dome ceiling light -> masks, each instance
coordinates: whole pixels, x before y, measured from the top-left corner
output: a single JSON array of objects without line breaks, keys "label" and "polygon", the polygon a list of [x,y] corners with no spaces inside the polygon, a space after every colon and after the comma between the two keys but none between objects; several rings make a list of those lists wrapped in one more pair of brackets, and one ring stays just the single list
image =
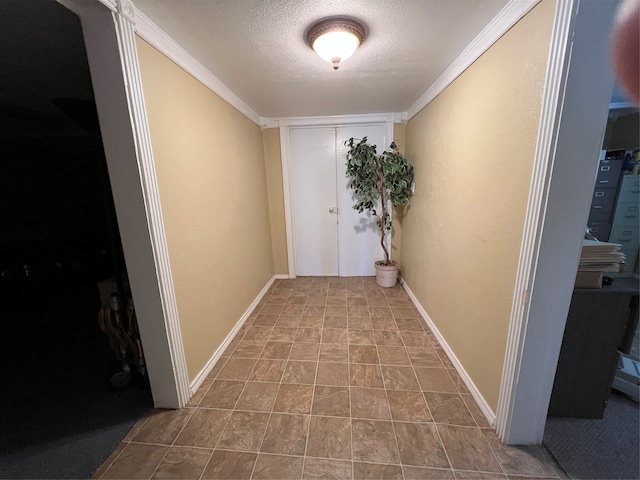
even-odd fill
[{"label": "dome ceiling light", "polygon": [[333,69],[337,70],[341,62],[349,58],[355,51],[364,39],[366,34],[365,27],[360,21],[349,17],[327,17],[315,23],[309,27],[305,35],[306,42],[322,59],[333,64]]}]

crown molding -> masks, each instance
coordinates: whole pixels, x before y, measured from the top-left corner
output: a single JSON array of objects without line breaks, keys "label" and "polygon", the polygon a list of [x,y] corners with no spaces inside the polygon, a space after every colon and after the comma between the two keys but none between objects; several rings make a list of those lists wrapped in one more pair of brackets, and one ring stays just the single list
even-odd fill
[{"label": "crown molding", "polygon": [[443,91],[514,25],[530,11],[535,6],[542,0],[511,0],[465,49],[445,71],[410,108],[407,113],[407,119],[410,119],[418,113]]},{"label": "crown molding", "polygon": [[308,126],[335,126],[355,124],[389,123],[401,123],[406,122],[407,116],[407,112],[394,112],[392,113],[366,114],[348,115],[326,116],[296,117],[287,117],[275,118],[273,117],[263,118],[263,128],[295,127]]},{"label": "crown molding", "polygon": [[183,69],[257,125],[263,127],[263,122],[260,116],[218,78],[193,57],[164,31],[133,5],[133,21],[135,25],[136,34],[149,43]]}]

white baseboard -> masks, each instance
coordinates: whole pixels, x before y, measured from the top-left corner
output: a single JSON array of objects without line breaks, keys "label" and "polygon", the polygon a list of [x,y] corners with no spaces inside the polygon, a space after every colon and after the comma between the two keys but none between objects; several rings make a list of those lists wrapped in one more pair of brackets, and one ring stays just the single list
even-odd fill
[{"label": "white baseboard", "polygon": [[401,284],[415,305],[426,324],[435,336],[467,387],[492,427],[495,425],[495,414],[477,388],[453,351],[435,325],[403,278]]},{"label": "white baseboard", "polygon": [[289,274],[275,274],[274,277],[274,279],[290,279],[291,277],[290,278]]},{"label": "white baseboard", "polygon": [[282,278],[283,279],[288,278],[288,275],[276,274],[270,279],[230,332],[225,339],[202,369],[190,384],[191,395],[195,394],[195,393],[207,377],[225,350],[234,338],[238,331],[244,324],[258,304],[267,292],[276,279]]}]

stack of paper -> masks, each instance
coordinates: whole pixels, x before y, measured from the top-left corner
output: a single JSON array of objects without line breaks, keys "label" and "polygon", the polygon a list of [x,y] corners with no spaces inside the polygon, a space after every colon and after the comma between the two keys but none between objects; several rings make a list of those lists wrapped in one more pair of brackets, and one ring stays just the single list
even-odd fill
[{"label": "stack of paper", "polygon": [[620,251],[621,245],[619,244],[584,239],[583,243],[576,281],[576,288],[600,288],[602,284],[602,278],[604,273],[613,272],[619,272],[623,271],[626,258],[624,254]]}]

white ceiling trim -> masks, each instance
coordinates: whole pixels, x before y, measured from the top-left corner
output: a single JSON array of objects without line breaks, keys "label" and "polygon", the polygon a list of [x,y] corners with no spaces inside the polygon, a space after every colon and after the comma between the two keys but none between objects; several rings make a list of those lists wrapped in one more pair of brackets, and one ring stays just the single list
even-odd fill
[{"label": "white ceiling trim", "polygon": [[264,126],[264,120],[250,107],[220,80],[185,50],[165,32],[134,6],[134,14],[133,19],[137,34],[152,45],[213,92],[219,96],[257,125]]},{"label": "white ceiling trim", "polygon": [[264,124],[265,128],[291,127],[316,126],[336,126],[357,124],[392,123],[400,123],[406,120],[406,112],[398,112],[394,113],[367,114],[351,115],[325,116],[269,118],[264,118]]},{"label": "white ceiling trim", "polygon": [[514,25],[542,0],[511,0],[465,49],[458,57],[412,106],[407,112],[409,120],[418,113],[443,91]]}]

